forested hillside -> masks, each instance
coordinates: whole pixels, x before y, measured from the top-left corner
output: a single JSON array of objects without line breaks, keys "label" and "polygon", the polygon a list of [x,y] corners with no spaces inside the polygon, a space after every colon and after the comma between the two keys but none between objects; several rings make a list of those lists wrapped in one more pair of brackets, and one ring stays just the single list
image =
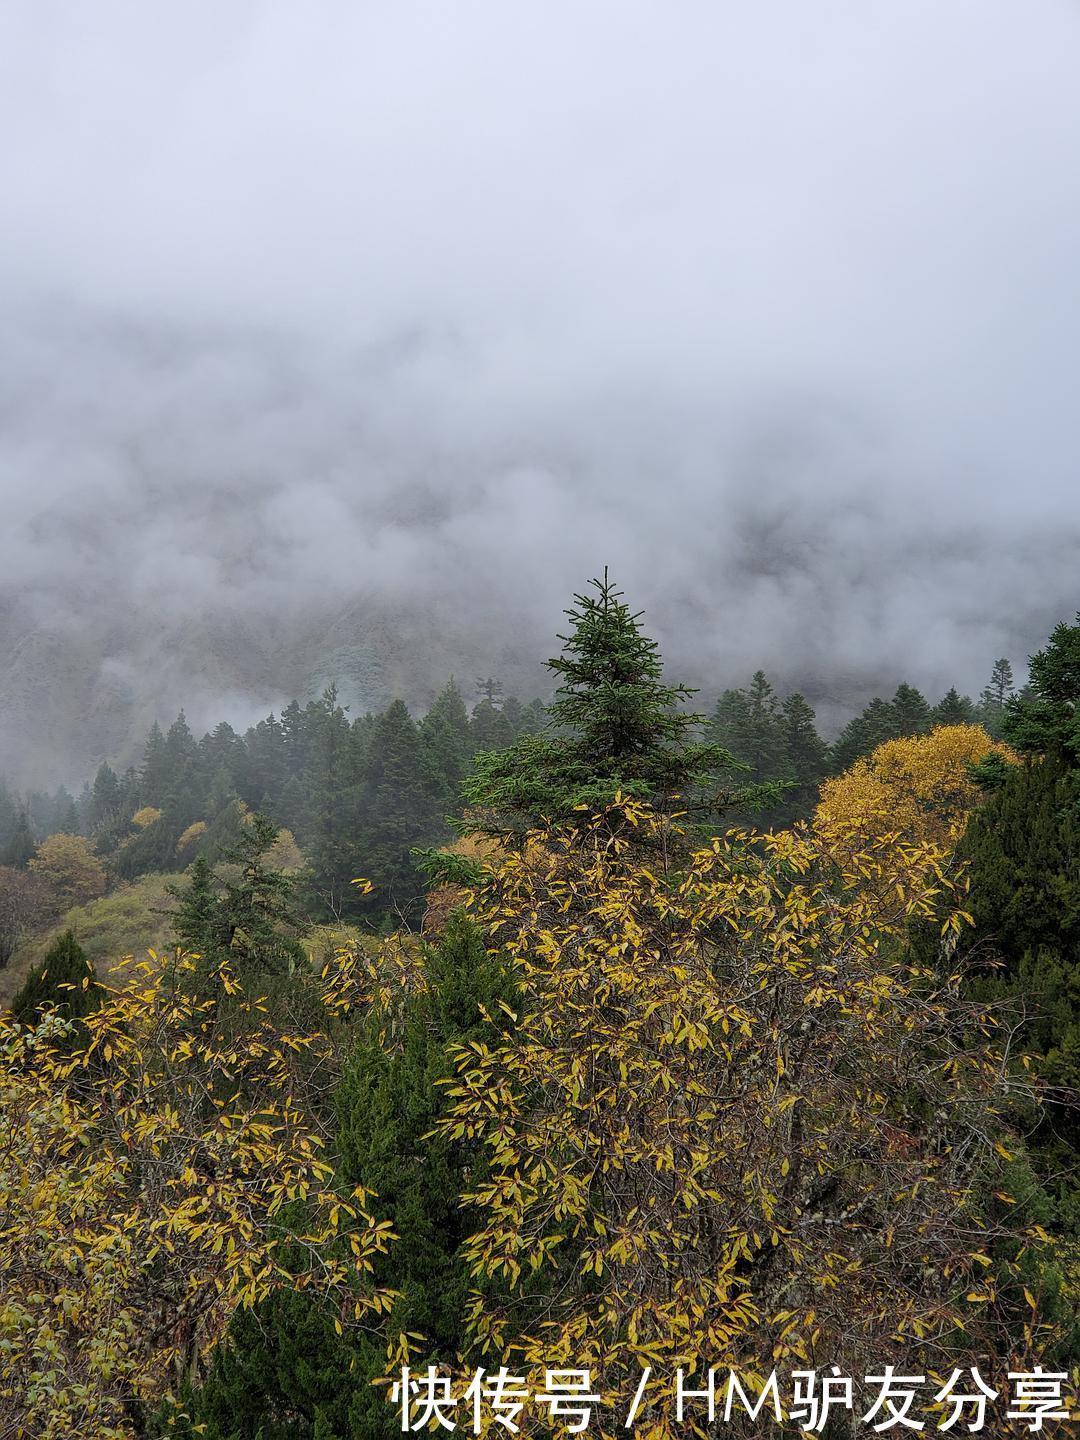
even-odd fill
[{"label": "forested hillside", "polygon": [[[792,1371],[919,1375],[931,1415],[952,1376],[975,1366],[997,1389],[1040,1361],[1067,1376],[1080,1360],[1080,1178],[1075,1159],[1080,1023],[1077,929],[1080,624],[1058,626],[1018,696],[1004,660],[977,703],[950,692],[933,706],[909,685],[870,706],[826,745],[802,696],[777,697],[762,673],[700,714],[606,575],[573,601],[550,707],[520,704],[488,680],[470,714],[453,683],[418,721],[401,705],[350,719],[332,692],[236,735],[224,724],[197,741],[182,719],[148,737],[143,767],[119,776],[105,765],[79,797],[5,799],[4,958],[30,957],[0,1028],[0,1433],[55,1437],[207,1436],[209,1440],[363,1440],[402,1432],[401,1371],[441,1367],[448,1405],[500,1432],[504,1391],[470,1381],[505,1364],[522,1393],[541,1395],[552,1364],[589,1372],[592,1429],[613,1436],[647,1366],[642,1433],[680,1434],[670,1391],[679,1368],[731,1367],[794,1420]],[[144,943],[112,948],[102,910],[126,898]],[[754,1430],[746,1411],[729,1416],[731,1434]]]}]

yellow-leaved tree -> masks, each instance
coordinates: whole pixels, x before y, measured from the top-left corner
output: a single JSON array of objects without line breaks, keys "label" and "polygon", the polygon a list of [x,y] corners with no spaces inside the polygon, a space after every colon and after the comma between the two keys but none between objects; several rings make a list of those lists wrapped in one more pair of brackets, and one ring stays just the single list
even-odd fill
[{"label": "yellow-leaved tree", "polygon": [[819,829],[835,834],[844,831],[862,835],[866,840],[889,835],[948,845],[956,839],[979,798],[979,789],[969,769],[993,754],[1010,763],[1019,759],[1004,743],[994,740],[978,725],[940,726],[928,734],[889,740],[877,746],[869,756],[858,760],[841,776],[823,782],[814,821]]},{"label": "yellow-leaved tree", "polygon": [[62,909],[87,902],[104,894],[107,887],[106,869],[86,837],[64,833],[56,833],[42,841],[28,864],[31,871],[48,889],[55,904]]},{"label": "yellow-leaved tree", "polygon": [[[1003,1319],[1003,1308],[1026,1305],[1010,1263],[1043,1239],[1037,1230],[1012,1232],[1009,1262],[994,1269],[990,1252],[1000,1232],[985,1204],[1010,1143],[1002,1107],[1014,1085],[995,1045],[993,1017],[963,999],[950,969],[910,969],[900,942],[909,920],[935,916],[950,883],[944,846],[899,838],[886,848],[811,828],[765,836],[736,832],[692,852],[676,824],[624,797],[590,823],[537,831],[526,848],[491,864],[472,902],[491,939],[518,967],[521,1021],[501,1044],[460,1049],[446,1133],[480,1142],[486,1159],[469,1199],[480,1221],[468,1247],[477,1286],[469,1322],[478,1350],[518,1365],[541,1388],[546,1367],[587,1368],[607,1402],[594,1416],[593,1432],[616,1436],[644,1366],[654,1370],[635,1432],[650,1438],[682,1433],[668,1389],[677,1367],[732,1366],[760,1385],[771,1372],[839,1363],[858,1375],[892,1360],[901,1372],[949,1373],[950,1365],[1034,1342],[1032,1326]],[[945,940],[964,922],[948,911]]]},{"label": "yellow-leaved tree", "polygon": [[309,1290],[321,1297],[343,1326],[388,1309],[393,1297],[370,1283],[371,1260],[391,1242],[389,1226],[370,1218],[363,1188],[341,1192],[326,1154],[328,1097],[337,1074],[336,1019],[370,994],[371,969],[358,954],[336,956],[316,981],[304,1011],[323,1018],[306,1031],[277,1023],[258,993],[246,993],[235,970],[223,963],[209,975],[185,956],[151,957],[125,969],[99,1009],[84,1018],[75,1034],[51,1011],[35,1030],[0,1015],[0,1431],[44,1440],[109,1439],[143,1434],[147,1413],[196,1371],[238,1306],[254,1304],[278,1284]]}]

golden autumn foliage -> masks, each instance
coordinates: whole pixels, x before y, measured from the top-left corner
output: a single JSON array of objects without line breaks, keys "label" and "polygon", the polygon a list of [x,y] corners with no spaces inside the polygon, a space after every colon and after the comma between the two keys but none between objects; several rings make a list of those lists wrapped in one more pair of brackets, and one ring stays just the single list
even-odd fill
[{"label": "golden autumn foliage", "polygon": [[823,783],[814,823],[820,830],[835,834],[845,830],[866,837],[898,834],[913,842],[928,841],[945,844],[955,840],[979,798],[979,790],[967,770],[993,752],[1009,762],[1018,759],[1006,745],[993,739],[978,725],[953,725],[939,727],[929,734],[890,740],[878,745],[870,755],[855,762],[843,775]]},{"label": "golden autumn foliage", "polygon": [[[995,1045],[993,1017],[962,1001],[956,975],[907,968],[899,942],[910,920],[935,916],[951,886],[945,849],[924,838],[877,847],[807,829],[764,836],[734,832],[686,856],[686,836],[646,806],[624,799],[586,826],[536,833],[531,846],[492,865],[472,904],[490,939],[516,966],[521,988],[519,1025],[501,1044],[460,1048],[444,1133],[483,1145],[487,1171],[468,1198],[480,1223],[467,1248],[478,1286],[469,1316],[472,1340],[490,1355],[507,1355],[541,1384],[545,1366],[589,1368],[603,1393],[627,1398],[645,1364],[669,1379],[677,1367],[729,1365],[750,1376],[836,1361],[935,1371],[1004,1345],[1000,1306],[1024,1303],[1021,1286],[988,1253],[999,1233],[981,1198],[992,1190],[1009,1143],[1001,1111],[1013,1085]],[[677,1429],[671,1404],[646,1405],[636,1432],[659,1440]],[[1044,1238],[1034,1229],[1011,1234],[1012,1259]],[[948,911],[943,942],[965,922]]]},{"label": "golden autumn foliage", "polygon": [[132,817],[132,823],[142,830],[148,828],[159,820],[163,813],[161,809],[147,805],[136,811]]},{"label": "golden autumn foliage", "polygon": [[104,894],[107,887],[106,869],[86,837],[63,833],[56,833],[41,842],[29,863],[30,870],[46,884],[61,908],[85,903]]},{"label": "golden autumn foliage", "polygon": [[177,856],[184,859],[190,856],[196,844],[206,832],[207,828],[206,821],[198,820],[188,825],[177,840],[175,848]]},{"label": "golden autumn foliage", "polygon": [[369,1217],[364,1189],[341,1193],[326,1154],[325,1103],[336,1073],[335,1021],[368,995],[369,966],[344,954],[314,982],[326,1024],[305,1033],[280,1027],[226,964],[208,976],[184,956],[151,957],[127,970],[76,1038],[52,1012],[35,1031],[0,1018],[0,1433],[55,1439],[131,1437],[140,1401],[157,1402],[198,1366],[238,1306],[253,1304],[277,1284],[313,1290],[345,1324],[388,1308],[393,1298],[370,1283],[371,1263],[391,1241],[390,1227]]}]

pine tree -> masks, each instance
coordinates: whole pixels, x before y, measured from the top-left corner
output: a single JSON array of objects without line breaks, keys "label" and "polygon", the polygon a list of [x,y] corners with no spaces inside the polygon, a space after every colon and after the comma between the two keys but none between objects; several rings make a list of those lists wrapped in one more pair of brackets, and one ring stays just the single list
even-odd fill
[{"label": "pine tree", "polygon": [[[350,1412],[356,1390],[366,1382],[354,1370],[355,1347],[346,1336],[338,1336],[331,1319],[304,1293],[280,1288],[254,1309],[240,1309],[234,1315],[226,1335],[214,1351],[208,1375],[199,1390],[185,1394],[182,1411],[163,1414],[155,1433],[181,1440],[355,1440],[380,1433],[357,1431],[351,1427]],[[379,1403],[393,1416],[393,1409],[384,1397]]]},{"label": "pine tree", "polygon": [[65,787],[61,786],[54,795],[52,833],[60,832],[75,835],[80,834],[80,820],[78,808],[75,799]]},{"label": "pine tree", "polygon": [[213,960],[222,956],[229,943],[228,925],[220,903],[220,892],[210,865],[205,855],[199,855],[191,866],[186,885],[174,888],[170,891],[179,902],[170,922],[174,938],[185,950]]},{"label": "pine tree", "polygon": [[[795,758],[789,754],[788,716],[763,671],[757,671],[746,689],[729,689],[721,695],[706,728],[708,738],[728,751],[744,769],[746,783],[754,788],[748,805],[728,811],[727,823],[768,827],[788,822],[802,812],[792,792],[797,783]],[[810,715],[810,727],[813,731],[813,713],[801,697],[797,697]]]},{"label": "pine tree", "polygon": [[504,690],[503,683],[494,677],[479,677],[476,682],[476,690],[481,699],[497,709],[501,708]]},{"label": "pine tree", "polygon": [[174,803],[191,788],[196,758],[197,746],[182,709],[166,734],[165,745],[168,777],[166,803]]},{"label": "pine tree", "polygon": [[525,720],[524,709],[517,697],[512,694],[505,698],[502,708],[503,719],[510,737],[511,742],[525,732]]},{"label": "pine tree", "polygon": [[261,721],[246,734],[243,745],[243,770],[242,793],[249,804],[255,804],[265,795],[270,797],[274,805],[273,816],[281,821],[280,801],[287,777],[285,738],[282,725],[272,712],[266,719]]},{"label": "pine tree", "polygon": [[718,745],[698,742],[696,733],[705,718],[680,708],[694,692],[684,685],[665,685],[657,643],[641,631],[640,614],[633,613],[605,574],[591,583],[593,593],[575,595],[575,605],[566,612],[573,625],[560,655],[546,662],[559,683],[543,734],[523,737],[500,753],[481,754],[465,787],[467,803],[489,813],[488,829],[519,832],[543,817],[572,817],[579,805],[606,804],[619,789],[664,804],[677,794],[687,797],[706,788],[719,789],[718,774],[732,767],[732,756]]},{"label": "pine tree", "polygon": [[747,781],[757,783],[777,779],[785,772],[785,737],[780,705],[772,686],[760,669],[753,677],[746,690],[728,690],[721,696],[709,724],[709,737],[727,750],[747,768]]},{"label": "pine tree", "polygon": [[502,749],[510,745],[515,737],[511,726],[501,706],[488,697],[483,697],[474,708],[470,721],[470,746],[472,751],[489,751]]},{"label": "pine tree", "polygon": [[308,743],[306,716],[295,699],[282,711],[280,719],[285,764],[288,775],[293,778],[300,779],[306,766]]},{"label": "pine tree", "polygon": [[[375,1023],[370,1024],[350,1059],[338,1096],[340,1175],[347,1184],[364,1183],[376,1190],[378,1216],[391,1220],[399,1239],[381,1267],[380,1279],[402,1293],[391,1317],[392,1332],[410,1331],[425,1336],[424,1355],[448,1362],[461,1346],[470,1279],[460,1251],[475,1221],[459,1201],[462,1190],[482,1179],[482,1157],[468,1144],[430,1133],[448,1103],[444,1081],[454,1073],[448,1046],[493,1041],[500,1001],[513,1001],[513,986],[499,961],[487,953],[481,934],[461,914],[453,917],[440,944],[425,955],[426,987],[406,1002],[400,1050],[389,1053]],[[355,1434],[391,1436],[399,1426],[382,1393],[361,1386],[354,1399]],[[385,1370],[385,1345],[381,1340],[362,1355],[360,1368],[373,1378]]]},{"label": "pine tree", "polygon": [[[1056,627],[1046,648],[1031,658],[1031,681],[1028,693],[1006,699],[1003,719],[1008,741],[1027,756],[1023,764],[1010,767],[970,823],[957,854],[970,867],[970,909],[976,924],[964,944],[980,978],[977,991],[989,998],[1005,999],[1024,1022],[1017,1044],[1036,1053],[1039,1074],[1051,1086],[1045,1111],[1033,1139],[1043,1172],[1056,1176],[1057,1224],[1080,1234],[1080,1177],[1073,1152],[1080,1141],[1080,1116],[1068,1097],[1080,1092],[1080,751],[1077,715],[1080,704],[1080,625]],[[995,669],[1000,684],[992,700],[1005,693],[1008,673]]]},{"label": "pine tree", "polygon": [[995,662],[989,683],[982,692],[982,702],[1003,709],[1015,689],[1013,673],[1010,661],[1003,657]]}]

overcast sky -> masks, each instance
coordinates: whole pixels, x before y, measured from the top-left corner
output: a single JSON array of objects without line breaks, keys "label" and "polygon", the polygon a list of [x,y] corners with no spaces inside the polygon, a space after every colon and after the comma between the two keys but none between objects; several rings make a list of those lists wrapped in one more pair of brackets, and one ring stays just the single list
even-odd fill
[{"label": "overcast sky", "polygon": [[[758,664],[832,698],[906,674],[932,691],[953,681],[977,690],[999,653],[1018,661],[1080,603],[1080,6],[1073,0],[590,1],[204,1],[8,0],[0,8],[0,650],[23,698],[0,705],[0,761],[77,651],[88,688],[118,683],[138,713],[216,688],[238,714],[298,685],[294,644],[408,610],[547,654],[567,594],[607,562],[648,614],[678,668],[713,685],[742,682]],[[201,674],[188,626],[238,659]],[[252,682],[241,657],[249,644],[270,658]]]}]

